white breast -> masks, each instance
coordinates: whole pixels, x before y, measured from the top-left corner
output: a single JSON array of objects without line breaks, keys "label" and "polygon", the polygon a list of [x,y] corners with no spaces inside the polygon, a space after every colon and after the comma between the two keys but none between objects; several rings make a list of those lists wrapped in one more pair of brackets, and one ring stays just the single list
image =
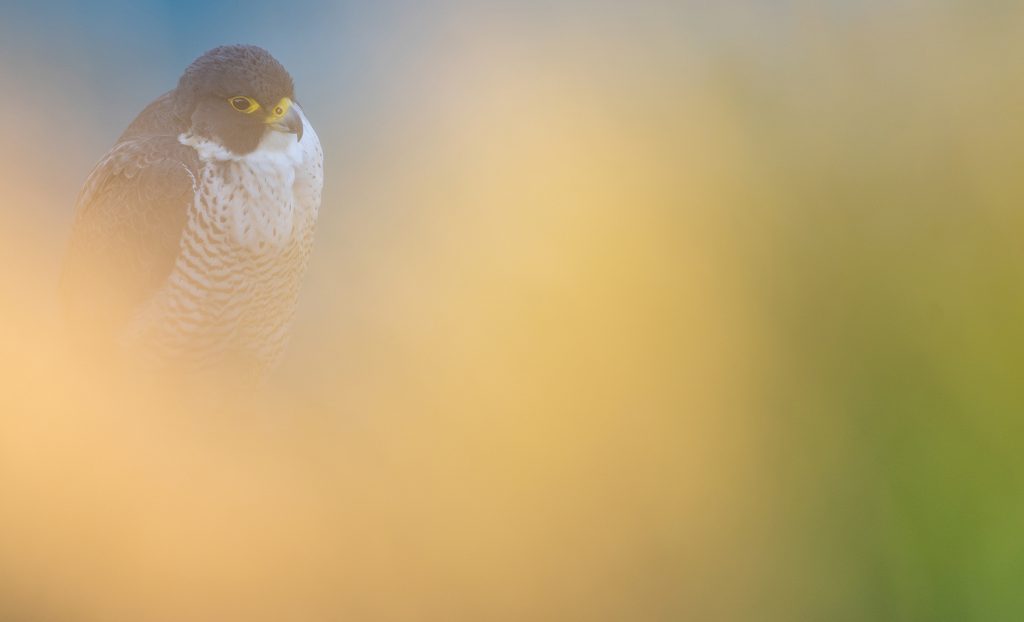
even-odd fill
[{"label": "white breast", "polygon": [[319,138],[297,105],[305,127],[301,142],[292,134],[269,131],[255,151],[238,157],[214,142],[184,134],[178,140],[196,149],[203,164],[197,180],[196,194],[180,244],[180,254],[165,285],[141,311],[132,331],[134,340],[160,352],[161,357],[209,359],[239,355],[239,350],[254,357],[261,368],[271,365],[283,347],[296,302],[299,285],[306,268],[321,199],[323,179],[323,158]]},{"label": "white breast", "polygon": [[296,234],[296,226],[311,218],[315,223],[323,180],[322,153],[318,137],[299,107],[295,105],[305,127],[302,141],[297,141],[294,134],[268,131],[253,152],[238,157],[213,141],[182,134],[180,141],[195,148],[204,164],[199,191],[206,193],[205,201],[198,208],[217,221],[231,223],[234,242],[255,251],[268,246],[280,249]]}]

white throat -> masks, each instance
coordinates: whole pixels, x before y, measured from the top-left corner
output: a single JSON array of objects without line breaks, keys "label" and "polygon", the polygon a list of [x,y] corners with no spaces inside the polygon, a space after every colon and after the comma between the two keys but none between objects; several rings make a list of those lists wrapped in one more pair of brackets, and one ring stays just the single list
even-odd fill
[{"label": "white throat", "polygon": [[[319,141],[298,105],[294,109],[301,115],[304,126],[302,141],[297,140],[297,135],[268,129],[254,151],[243,155],[235,154],[215,141],[185,133],[179,136],[179,142],[195,149],[203,165],[194,207],[197,218],[207,218],[223,225],[235,244],[258,253],[273,253],[284,249],[298,235],[301,223],[313,222],[319,202],[319,187],[322,171]],[[309,189],[311,173],[316,178],[316,199],[311,201]],[[308,169],[315,164],[320,168],[314,172]]]},{"label": "white throat", "polygon": [[284,247],[292,237],[295,213],[295,198],[293,190],[297,165],[302,158],[293,135],[289,135],[291,145],[281,145],[278,139],[243,156],[238,156],[211,141],[185,138],[182,142],[195,148],[204,162],[200,177],[200,188],[195,205],[198,215],[220,223],[227,228],[234,243],[254,251],[270,251]]},{"label": "white throat", "polygon": [[290,162],[294,164],[301,160],[303,150],[295,134],[276,131],[268,128],[253,151],[245,154],[237,154],[233,152],[214,140],[194,135],[190,132],[183,133],[178,136],[179,143],[195,148],[201,161],[208,162],[213,161],[256,162],[262,160],[279,160],[282,164]]}]

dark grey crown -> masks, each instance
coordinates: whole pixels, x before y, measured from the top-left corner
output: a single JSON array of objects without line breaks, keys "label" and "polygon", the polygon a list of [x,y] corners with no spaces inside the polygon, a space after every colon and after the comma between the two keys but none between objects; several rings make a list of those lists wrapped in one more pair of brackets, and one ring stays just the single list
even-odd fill
[{"label": "dark grey crown", "polygon": [[192,109],[198,100],[207,97],[224,99],[237,95],[253,97],[264,106],[271,106],[283,97],[294,97],[294,86],[292,78],[285,68],[267,51],[260,47],[249,45],[229,45],[215,48],[198,57],[184,72],[179,81],[175,94],[179,104]]},{"label": "dark grey crown", "polygon": [[240,96],[249,97],[257,101],[263,109],[269,110],[284,97],[294,99],[294,87],[292,77],[271,54],[260,47],[249,45],[229,45],[212,49],[195,60],[183,73],[175,90],[171,92],[174,114],[190,130],[197,135],[216,140],[234,153],[244,154],[254,150],[266,128],[259,115],[246,115],[232,109],[227,100]]}]

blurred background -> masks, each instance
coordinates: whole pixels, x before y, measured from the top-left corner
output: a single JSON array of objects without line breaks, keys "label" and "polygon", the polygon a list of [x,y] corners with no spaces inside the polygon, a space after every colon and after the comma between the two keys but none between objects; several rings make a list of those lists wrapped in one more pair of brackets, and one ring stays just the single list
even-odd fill
[{"label": "blurred background", "polygon": [[[1021,246],[1024,148],[1024,10],[1011,2],[821,1],[301,2],[5,2],[0,14],[0,596],[4,621],[517,620],[1018,620],[1024,617],[1021,456],[1024,250]],[[110,379],[69,364],[61,342],[55,289],[79,186],[128,122],[203,51],[224,43],[254,43],[270,49],[295,77],[298,97],[324,144],[327,172],[318,238],[288,359],[266,387],[243,405],[209,404],[126,378]]]}]

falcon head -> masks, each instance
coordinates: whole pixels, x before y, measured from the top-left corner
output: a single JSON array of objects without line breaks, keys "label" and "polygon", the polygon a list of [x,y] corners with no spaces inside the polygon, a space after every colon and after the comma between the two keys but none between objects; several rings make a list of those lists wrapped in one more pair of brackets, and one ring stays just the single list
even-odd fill
[{"label": "falcon head", "polygon": [[177,115],[191,124],[191,134],[216,142],[236,155],[244,155],[256,150],[263,140],[275,133],[291,134],[300,141],[303,133],[303,121],[297,110],[293,108],[294,88],[291,76],[270,53],[259,47],[247,45],[233,45],[214,48],[196,59],[185,71],[172,95]]}]

